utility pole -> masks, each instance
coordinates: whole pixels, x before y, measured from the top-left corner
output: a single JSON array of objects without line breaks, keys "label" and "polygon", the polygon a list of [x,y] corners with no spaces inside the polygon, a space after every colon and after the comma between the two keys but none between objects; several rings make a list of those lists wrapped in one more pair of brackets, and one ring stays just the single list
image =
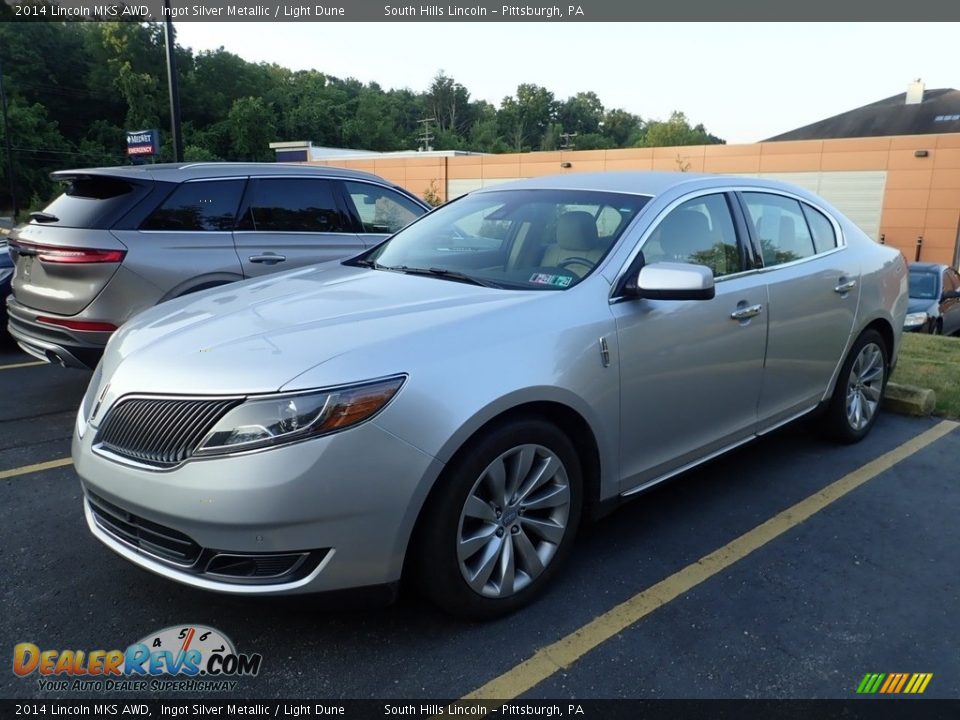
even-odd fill
[{"label": "utility pole", "polygon": [[562,139],[561,150],[571,150],[575,149],[575,143],[571,142],[571,139],[577,136],[576,132],[572,133],[561,133],[560,138]]},{"label": "utility pole", "polygon": [[431,128],[430,123],[435,122],[435,118],[428,118],[417,121],[422,127],[417,139],[420,141],[419,151],[430,151],[433,149],[429,142],[435,137],[431,134]]},{"label": "utility pole", "polygon": [[2,110],[7,160],[9,188],[12,204],[13,218],[15,223],[19,211],[16,193],[16,188],[14,176],[14,161],[11,132],[9,122],[7,101],[4,89],[3,76],[2,58],[0,58],[0,106]]},{"label": "utility pole", "polygon": [[171,129],[173,146],[174,162],[182,162],[184,153],[181,126],[181,118],[177,68],[175,53],[175,33],[172,22],[170,10],[170,0],[164,0],[164,5],[166,18],[164,31],[166,50],[166,59],[171,117]]}]

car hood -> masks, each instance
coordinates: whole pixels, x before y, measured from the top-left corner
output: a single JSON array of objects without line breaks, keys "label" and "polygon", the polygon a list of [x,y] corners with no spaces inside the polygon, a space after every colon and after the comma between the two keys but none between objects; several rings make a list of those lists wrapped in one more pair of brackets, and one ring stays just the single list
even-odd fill
[{"label": "car hood", "polygon": [[935,313],[938,304],[935,300],[918,298],[909,298],[907,313],[926,312],[931,314]]},{"label": "car hood", "polygon": [[[546,293],[491,289],[448,280],[344,266],[333,262],[228,285],[165,303],[138,315],[115,333],[104,357],[103,377],[113,385],[113,394],[127,392],[201,393],[206,394],[274,392],[302,373],[347,352],[387,352],[399,337],[406,344],[425,334],[433,343],[444,328],[462,327],[474,316],[532,301]],[[343,378],[343,382],[362,378]]]}]

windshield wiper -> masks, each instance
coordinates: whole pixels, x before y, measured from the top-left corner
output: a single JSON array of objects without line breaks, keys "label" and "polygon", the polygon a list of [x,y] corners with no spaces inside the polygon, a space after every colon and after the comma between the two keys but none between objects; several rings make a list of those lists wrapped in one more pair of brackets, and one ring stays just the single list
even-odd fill
[{"label": "windshield wiper", "polygon": [[502,286],[494,282],[468,275],[458,271],[435,267],[427,268],[423,268],[411,267],[403,265],[397,266],[388,266],[378,265],[378,269],[397,271],[407,274],[439,277],[452,280],[464,282],[484,287],[502,289]]},{"label": "windshield wiper", "polygon": [[365,259],[356,260],[348,264],[356,266],[378,269],[383,268],[376,261],[368,258],[363,258]]},{"label": "windshield wiper", "polygon": [[60,218],[50,213],[39,211],[29,213],[29,217],[33,220],[39,223],[46,223],[59,222]]}]

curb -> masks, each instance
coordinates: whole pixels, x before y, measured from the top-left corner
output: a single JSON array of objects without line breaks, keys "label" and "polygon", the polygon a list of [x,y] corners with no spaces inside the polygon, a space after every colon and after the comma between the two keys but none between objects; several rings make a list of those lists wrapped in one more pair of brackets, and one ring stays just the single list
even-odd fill
[{"label": "curb", "polygon": [[913,416],[926,416],[932,413],[936,405],[936,396],[933,390],[909,385],[902,385],[897,383],[889,382],[886,387],[883,400],[884,408],[896,413]]}]

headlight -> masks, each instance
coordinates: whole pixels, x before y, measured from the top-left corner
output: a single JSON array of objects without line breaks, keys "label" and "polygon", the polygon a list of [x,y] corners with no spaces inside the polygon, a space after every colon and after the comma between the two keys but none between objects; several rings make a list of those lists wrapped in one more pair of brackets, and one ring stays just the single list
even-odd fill
[{"label": "headlight", "polygon": [[[102,359],[98,363],[92,375],[78,412],[76,425],[78,437],[83,438],[88,423],[91,418],[93,408],[97,399],[103,371],[103,362]],[[99,399],[102,400],[102,393]]]},{"label": "headlight", "polygon": [[387,404],[402,386],[405,378],[400,376],[368,383],[305,393],[290,393],[250,399],[227,413],[208,433],[195,451],[195,456],[202,456],[236,452],[277,445],[335,432],[351,427],[371,418]]},{"label": "headlight", "polygon": [[919,312],[915,313],[908,313],[905,318],[904,323],[904,327],[912,327],[922,325],[927,322],[929,315],[924,312]]}]

